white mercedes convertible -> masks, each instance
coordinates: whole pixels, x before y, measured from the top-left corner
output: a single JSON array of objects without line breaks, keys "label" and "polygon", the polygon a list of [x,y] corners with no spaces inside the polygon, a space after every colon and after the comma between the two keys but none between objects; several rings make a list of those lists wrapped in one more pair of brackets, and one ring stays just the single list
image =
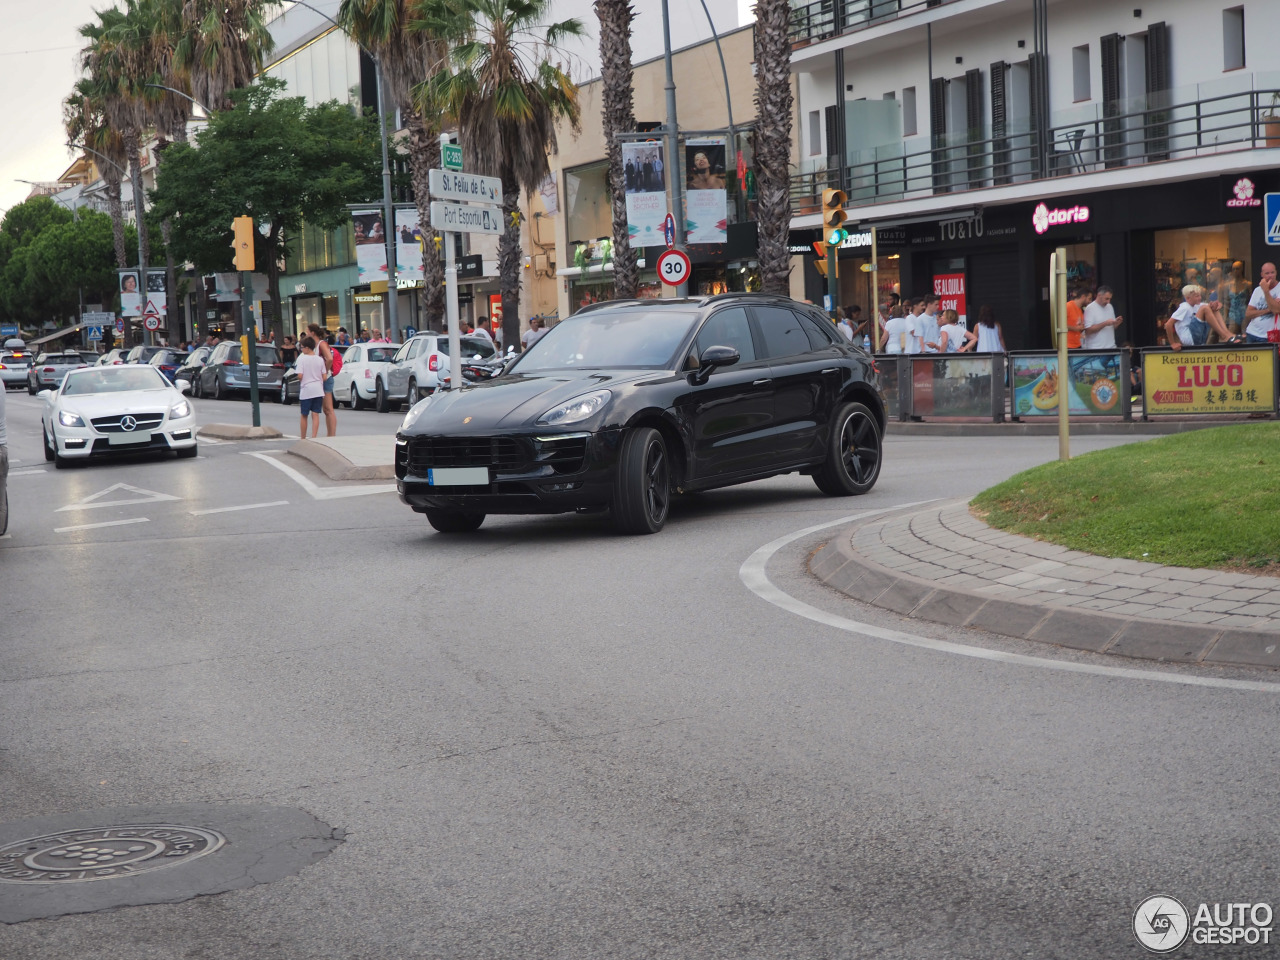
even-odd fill
[{"label": "white mercedes convertible", "polygon": [[197,456],[196,424],[192,405],[183,394],[190,384],[183,380],[184,390],[176,389],[155,366],[121,365],[68,371],[59,389],[40,391],[39,396],[45,400],[42,416],[42,431],[45,457],[61,469],[76,460],[147,451],[175,451],[180,459]]}]

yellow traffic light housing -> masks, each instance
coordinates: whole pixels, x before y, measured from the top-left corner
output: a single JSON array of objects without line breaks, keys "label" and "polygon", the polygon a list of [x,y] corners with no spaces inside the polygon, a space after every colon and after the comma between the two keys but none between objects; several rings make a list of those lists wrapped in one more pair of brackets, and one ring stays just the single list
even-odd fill
[{"label": "yellow traffic light housing", "polygon": [[847,232],[842,228],[847,216],[843,208],[848,198],[844,191],[834,188],[828,188],[823,191],[822,199],[823,209],[824,241],[831,246],[838,246],[847,236]]},{"label": "yellow traffic light housing", "polygon": [[234,239],[232,244],[234,252],[234,265],[237,270],[251,272],[255,269],[254,252],[254,223],[252,218],[248,216],[240,216],[233,219],[233,227]]}]

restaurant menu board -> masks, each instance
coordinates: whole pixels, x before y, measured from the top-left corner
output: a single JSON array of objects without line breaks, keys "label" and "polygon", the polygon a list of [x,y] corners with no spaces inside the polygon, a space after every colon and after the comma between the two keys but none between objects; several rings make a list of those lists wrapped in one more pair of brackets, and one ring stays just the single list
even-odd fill
[{"label": "restaurant menu board", "polygon": [[[1074,416],[1118,416],[1122,415],[1121,394],[1121,354],[1117,352],[1074,355],[1068,356],[1068,414]],[[1015,417],[1057,416],[1059,375],[1057,354],[1011,356],[1013,391],[1013,409]]]},{"label": "restaurant menu board", "polygon": [[1143,351],[1144,410],[1146,414],[1179,414],[1268,413],[1276,411],[1276,350],[1271,344],[1252,347],[1213,347],[1176,351]]}]

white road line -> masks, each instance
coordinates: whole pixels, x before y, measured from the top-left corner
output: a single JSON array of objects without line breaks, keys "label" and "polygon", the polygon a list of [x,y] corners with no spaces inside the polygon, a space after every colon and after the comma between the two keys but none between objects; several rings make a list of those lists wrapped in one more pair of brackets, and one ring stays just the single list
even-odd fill
[{"label": "white road line", "polygon": [[755,551],[740,567],[739,578],[753,592],[768,602],[797,615],[837,629],[908,646],[1013,665],[1106,677],[1229,689],[1280,693],[1280,684],[1257,681],[1238,680],[1061,661],[975,647],[911,634],[858,621],[821,610],[785,593],[768,579],[766,568],[773,555],[788,544],[822,530],[896,510],[931,502],[923,501],[848,516],[829,522],[808,527],[774,540]]},{"label": "white road line", "polygon": [[146,522],[149,522],[149,518],[136,518],[129,519],[55,528],[53,532],[58,533],[124,525]]},{"label": "white road line", "polygon": [[280,470],[301,486],[309,495],[318,500],[327,500],[385,493],[394,493],[397,489],[395,485],[384,485],[364,487],[321,487],[299,472],[271,457],[268,453],[252,452],[245,452],[245,455],[256,457]]},{"label": "white road line", "polygon": [[273,507],[287,505],[289,501],[276,501],[269,502],[192,511],[191,516],[199,516],[222,513]]},{"label": "white road line", "polygon": [[7,475],[11,478],[27,476],[44,475],[47,471],[43,469],[33,468],[16,471],[12,471]]}]

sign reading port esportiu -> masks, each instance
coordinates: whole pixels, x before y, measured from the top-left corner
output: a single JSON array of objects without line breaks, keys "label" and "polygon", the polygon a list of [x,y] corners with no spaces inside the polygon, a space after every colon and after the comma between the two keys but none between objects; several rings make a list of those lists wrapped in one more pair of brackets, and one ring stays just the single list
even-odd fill
[{"label": "sign reading port esportiu", "polygon": [[1253,346],[1215,346],[1177,350],[1143,351],[1144,411],[1146,415],[1173,414],[1276,413],[1277,348],[1269,343]]}]

